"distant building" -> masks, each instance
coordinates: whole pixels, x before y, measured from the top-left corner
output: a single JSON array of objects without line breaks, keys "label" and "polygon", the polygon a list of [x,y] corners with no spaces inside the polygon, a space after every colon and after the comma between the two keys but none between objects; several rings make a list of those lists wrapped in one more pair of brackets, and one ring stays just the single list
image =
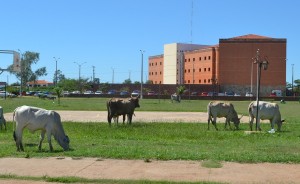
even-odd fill
[{"label": "distant building", "polygon": [[269,63],[268,70],[262,71],[261,84],[261,92],[267,94],[273,89],[278,89],[285,90],[286,80],[286,39],[280,39],[250,34],[233,38],[223,39],[219,39],[219,44],[213,46],[189,44],[176,43],[164,45],[164,55],[150,56],[148,61],[149,63],[149,79],[155,84],[218,84],[223,92],[228,91],[233,91],[237,93],[245,94],[248,90],[255,92],[256,88],[257,65],[253,64],[258,48],[262,59],[266,58]]},{"label": "distant building", "polygon": [[53,82],[49,82],[44,80],[39,80],[35,81],[27,82],[27,86],[30,87],[45,87],[52,86],[55,84]]}]

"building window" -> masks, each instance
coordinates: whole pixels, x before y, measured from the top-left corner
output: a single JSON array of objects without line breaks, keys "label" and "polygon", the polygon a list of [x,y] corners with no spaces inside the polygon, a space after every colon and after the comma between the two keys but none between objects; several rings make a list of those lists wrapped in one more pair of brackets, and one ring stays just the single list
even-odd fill
[{"label": "building window", "polygon": [[208,56],[208,60],[212,59],[211,58],[211,56]]},{"label": "building window", "polygon": [[204,83],[206,83],[206,79],[204,79]]},{"label": "building window", "polygon": [[190,69],[188,69],[188,73],[190,73]]},{"label": "building window", "polygon": [[190,62],[190,58],[189,57],[188,62]]},{"label": "building window", "polygon": [[161,70],[160,72],[160,76],[162,74]]},{"label": "building window", "polygon": [[185,59],[185,62],[187,62],[187,59]]},{"label": "building window", "polygon": [[204,72],[206,72],[206,68],[204,68]]},{"label": "building window", "polygon": [[199,61],[201,61],[201,57],[199,57]]},{"label": "building window", "polygon": [[206,56],[205,55],[204,60],[206,60]]},{"label": "building window", "polygon": [[157,63],[154,64],[157,66]]},{"label": "building window", "polygon": [[208,68],[208,71],[210,71],[210,68]]},{"label": "building window", "polygon": [[162,65],[162,62],[160,62],[160,65]]},{"label": "building window", "polygon": [[199,83],[201,83],[201,80],[199,80]]},{"label": "building window", "polygon": [[188,80],[188,83],[190,83],[190,80]]},{"label": "building window", "polygon": [[201,68],[199,68],[199,72],[201,72]]},{"label": "building window", "polygon": [[195,61],[195,58],[193,58],[193,61]]},{"label": "building window", "polygon": [[208,83],[210,83],[210,79],[208,79]]},{"label": "building window", "polygon": [[185,72],[186,74],[186,70],[185,68]]}]

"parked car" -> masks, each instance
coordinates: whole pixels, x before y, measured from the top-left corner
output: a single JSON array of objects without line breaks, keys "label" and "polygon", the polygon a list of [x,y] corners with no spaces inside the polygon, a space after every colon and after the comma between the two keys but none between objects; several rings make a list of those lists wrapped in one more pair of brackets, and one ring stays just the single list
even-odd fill
[{"label": "parked car", "polygon": [[103,94],[103,92],[101,91],[96,91],[95,94]]},{"label": "parked car", "polygon": [[149,95],[155,95],[157,94],[153,91],[150,91],[146,94]]},{"label": "parked car", "polygon": [[16,97],[16,95],[5,91],[0,91],[0,96],[1,98],[8,97]]},{"label": "parked car", "polygon": [[208,92],[203,92],[202,91],[201,96],[208,96]]},{"label": "parked car", "polygon": [[117,91],[112,89],[110,90],[109,90],[107,94],[112,95],[118,94],[117,93]]},{"label": "parked car", "polygon": [[227,92],[225,92],[225,96],[234,96],[235,93],[231,91]]},{"label": "parked car", "polygon": [[218,96],[218,93],[216,92],[208,92],[207,96]]},{"label": "parked car", "polygon": [[191,96],[198,96],[199,94],[199,92],[193,92],[192,91]]},{"label": "parked car", "polygon": [[120,94],[120,95],[124,96],[125,94],[126,96],[130,95],[129,92],[125,91],[121,91]]},{"label": "parked car", "polygon": [[131,93],[132,94],[130,95],[135,97],[140,95],[140,91],[139,90],[135,90]]},{"label": "parked car", "polygon": [[253,93],[249,92],[246,92],[245,96],[248,97],[253,97]]},{"label": "parked car", "polygon": [[93,94],[93,92],[89,90],[88,90],[83,93],[85,94]]}]

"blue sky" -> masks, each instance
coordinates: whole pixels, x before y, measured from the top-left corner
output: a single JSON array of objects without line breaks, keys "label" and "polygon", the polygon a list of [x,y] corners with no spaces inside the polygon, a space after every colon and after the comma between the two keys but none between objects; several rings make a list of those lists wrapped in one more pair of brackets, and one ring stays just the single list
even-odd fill
[{"label": "blue sky", "polygon": [[[177,42],[210,45],[218,44],[220,38],[229,38],[249,34],[254,34],[276,38],[287,38],[287,81],[292,82],[292,64],[294,64],[294,79],[300,79],[299,35],[300,1],[294,0],[217,0],[213,1],[197,0],[77,0],[8,0],[10,1],[0,0],[0,50],[16,50],[36,52],[40,53],[40,59],[33,69],[46,66],[48,75],[40,78],[49,81],[53,81],[55,69],[55,61],[53,57],[59,58],[58,67],[67,78],[79,78],[79,66],[73,62],[81,63],[81,77],[92,78],[94,65],[95,69],[95,77],[100,78],[101,82],[112,82],[113,72],[114,70],[114,83],[120,83],[129,78],[133,81],[140,81],[141,75],[141,54],[140,50],[144,50],[144,80],[147,80],[148,62],[148,56],[163,54],[163,45]],[[5,54],[0,54],[0,67],[5,68],[12,63],[12,56]],[[18,81],[14,76],[5,72],[0,75],[0,81],[11,83]]]}]

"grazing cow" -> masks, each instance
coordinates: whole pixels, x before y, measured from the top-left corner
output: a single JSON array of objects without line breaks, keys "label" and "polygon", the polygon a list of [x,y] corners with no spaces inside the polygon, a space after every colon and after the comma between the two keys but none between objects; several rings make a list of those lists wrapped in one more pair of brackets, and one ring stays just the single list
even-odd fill
[{"label": "grazing cow", "polygon": [[107,103],[108,116],[107,116],[109,124],[110,126],[111,124],[111,119],[120,115],[123,115],[123,123],[125,120],[125,115],[127,115],[127,121],[128,121],[130,125],[132,121],[132,117],[134,113],[135,108],[140,107],[139,102],[139,98],[137,97],[132,97],[128,98],[114,98],[110,99]]},{"label": "grazing cow", "polygon": [[62,125],[60,115],[56,112],[51,110],[47,110],[35,107],[27,106],[21,106],[16,108],[13,114],[13,118],[15,118],[16,124],[16,129],[13,134],[16,142],[17,151],[24,151],[22,143],[22,139],[23,129],[28,128],[33,134],[37,130],[41,130],[40,140],[38,148],[41,150],[42,143],[44,139],[46,133],[47,135],[50,151],[53,151],[51,140],[51,135],[53,135],[55,139],[58,143],[65,151],[69,149],[69,142],[70,142],[68,137],[65,133]]},{"label": "grazing cow", "polygon": [[173,104],[173,101],[177,101],[179,104],[181,100],[181,96],[175,93],[171,95],[171,100]]},{"label": "grazing cow", "polygon": [[[258,121],[256,129],[257,131],[257,129],[261,131],[260,124],[260,120],[269,120],[271,124],[271,128],[270,133],[275,133],[274,126],[276,123],[279,131],[280,131],[282,124],[284,121],[285,120],[281,120],[281,113],[280,113],[278,104],[269,102],[261,101],[259,101],[258,116]],[[254,101],[249,104],[248,110],[250,118],[250,128],[252,132],[253,121],[255,117],[256,119],[257,109],[257,103],[258,102]]]},{"label": "grazing cow", "polygon": [[[236,129],[239,129],[240,119],[242,118],[238,118],[237,112],[235,110],[233,104],[232,104],[228,102],[224,102],[213,101],[209,102],[207,107],[208,115],[208,131],[209,129],[210,120],[215,127],[216,130],[218,130],[217,126],[216,125],[216,121],[217,117],[225,117],[226,119],[225,123],[225,127],[226,129],[228,123],[230,127],[231,130],[230,121],[234,122]],[[213,121],[212,119],[213,117]]]},{"label": "grazing cow", "polygon": [[0,126],[2,131],[2,126],[4,125],[6,131],[6,121],[3,114],[3,109],[0,105]]}]

